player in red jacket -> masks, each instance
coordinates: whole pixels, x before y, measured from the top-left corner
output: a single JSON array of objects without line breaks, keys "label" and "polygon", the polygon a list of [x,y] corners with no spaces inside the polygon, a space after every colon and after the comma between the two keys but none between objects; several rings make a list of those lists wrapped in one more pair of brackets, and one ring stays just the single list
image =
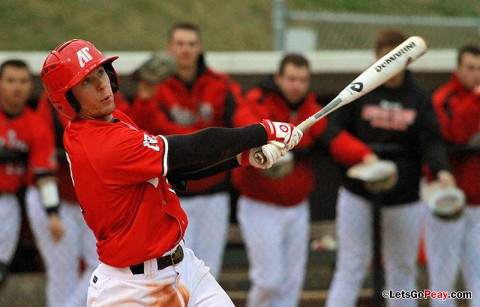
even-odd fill
[{"label": "player in red jacket", "polygon": [[14,59],[3,62],[0,67],[0,206],[0,286],[6,281],[9,265],[15,252],[20,233],[21,217],[20,206],[15,194],[30,181],[37,185],[40,192],[39,201],[47,211],[48,215],[44,211],[39,213],[44,215],[46,220],[45,234],[51,238],[54,242],[58,242],[63,237],[63,228],[58,215],[59,200],[55,174],[57,168],[56,153],[52,136],[42,121],[26,105],[33,88],[33,79],[30,69],[24,61]]},{"label": "player in red jacket", "polygon": [[[443,136],[452,149],[449,156],[449,162],[458,187],[463,190],[466,196],[466,208],[462,217],[458,220],[445,222],[431,214],[427,214],[426,221],[426,249],[428,257],[428,270],[431,291],[454,291],[459,269],[465,282],[466,288],[474,293],[480,293],[480,181],[479,177],[480,163],[480,47],[475,45],[466,45],[459,49],[456,69],[448,82],[440,86],[434,93],[432,98],[436,112],[438,116]],[[472,300],[472,306],[480,306],[480,299]],[[437,300],[431,300],[432,306],[437,306]],[[450,307],[455,304],[451,301]]]},{"label": "player in red jacket", "polygon": [[[301,141],[292,153],[291,160],[283,161],[285,166],[275,166],[267,171],[250,168],[234,169],[232,181],[240,194],[238,205],[238,219],[247,248],[252,286],[248,296],[247,306],[296,306],[302,289],[308,252],[309,228],[309,209],[308,198],[314,186],[314,177],[311,158],[319,147],[331,154],[336,161],[348,166],[375,158],[370,149],[345,131],[341,131],[328,124],[327,119],[323,119],[305,132]],[[270,76],[257,87],[250,90],[246,95],[247,101],[239,109],[235,116],[235,123],[240,126],[256,122],[261,118],[266,117],[281,121],[291,122],[297,125],[321,109],[317,95],[309,90],[310,82],[310,66],[308,60],[300,54],[288,54],[281,61],[278,72],[274,76]]]},{"label": "player in red jacket", "polygon": [[[138,128],[134,122],[122,112],[115,109],[114,92],[119,88],[119,80],[112,63],[117,57],[106,58],[89,42],[82,40],[71,40],[60,45],[48,55],[42,68],[41,77],[50,101],[60,113],[70,119],[64,133],[64,144],[70,166],[72,180],[85,220],[96,236],[98,253],[101,263],[91,276],[87,305],[92,306],[152,305],[167,306],[233,306],[232,302],[210,273],[208,267],[185,246],[183,239],[188,223],[187,217],[170,182],[199,178],[242,165],[252,164],[258,167],[270,167],[285,151],[293,148],[301,139],[302,133],[291,124],[266,120],[243,128],[208,128],[192,134],[167,136],[150,134]],[[261,150],[266,155],[266,166],[260,165],[253,158],[253,151]],[[265,144],[273,140],[282,145]]]},{"label": "player in red jacket", "polygon": [[[231,127],[231,117],[236,104],[242,99],[240,86],[227,75],[212,70],[205,63],[201,42],[200,31],[195,25],[187,23],[181,23],[173,26],[169,33],[168,48],[169,53],[175,58],[176,66],[176,74],[158,85],[150,85],[140,81],[134,102],[129,115],[143,129],[156,134],[180,134],[191,133],[209,127]],[[218,277],[220,273],[230,217],[230,199],[228,173],[224,172],[204,179],[189,182],[186,192],[179,194],[182,205],[189,218],[189,228],[185,235],[186,242],[196,255],[210,267],[212,275]]]}]

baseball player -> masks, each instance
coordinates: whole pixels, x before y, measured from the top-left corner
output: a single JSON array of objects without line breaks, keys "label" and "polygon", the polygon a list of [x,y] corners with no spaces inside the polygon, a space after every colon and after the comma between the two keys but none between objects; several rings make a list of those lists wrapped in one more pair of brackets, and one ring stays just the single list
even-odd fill
[{"label": "baseball player", "polygon": [[[433,103],[438,116],[443,136],[453,149],[449,157],[449,161],[458,186],[466,195],[466,208],[462,216],[456,221],[444,221],[431,214],[426,214],[425,229],[426,250],[428,259],[427,265],[430,289],[434,291],[454,291],[459,269],[461,269],[462,275],[466,288],[475,294],[469,306],[480,306],[480,259],[480,181],[477,173],[480,167],[480,47],[475,45],[467,45],[459,49],[456,69],[452,75],[451,80],[439,87],[433,94]],[[431,306],[456,306],[456,302],[452,300],[443,301],[437,300],[430,300]]]},{"label": "baseball player", "polygon": [[[227,74],[215,72],[206,65],[201,43],[200,31],[197,26],[189,23],[181,23],[173,26],[169,32],[168,51],[174,58],[176,63],[176,74],[159,84],[150,85],[143,81],[139,82],[136,97],[129,115],[143,129],[156,134],[178,134],[191,133],[211,126],[224,127],[231,127],[231,118],[234,109],[240,99],[240,87]],[[184,237],[188,245],[210,268],[212,275],[217,278],[220,274],[230,218],[230,188],[228,180],[228,174],[224,172],[205,179],[189,182],[187,192],[179,192],[180,200],[189,220],[189,227]]]},{"label": "baseball player", "polygon": [[[396,291],[416,288],[416,264],[422,208],[422,203],[419,199],[419,184],[422,173],[422,166],[424,162],[428,164],[435,177],[446,185],[454,183],[446,158],[444,145],[442,141],[437,121],[429,95],[408,71],[403,71],[384,84],[351,104],[335,112],[331,117],[337,124],[368,144],[381,159],[387,159],[396,163],[398,170],[398,182],[392,189],[384,193],[380,202],[374,192],[368,190],[361,182],[347,178],[338,192],[336,226],[338,243],[336,267],[334,275],[329,291],[326,306],[355,306],[358,294],[370,263],[372,252],[372,204],[381,205],[383,256],[385,263],[386,282],[385,289]],[[380,58],[406,40],[406,35],[395,30],[387,30],[379,34],[376,44],[376,57]],[[417,300],[388,300],[388,306],[417,306]]]},{"label": "baseball player", "polygon": [[33,86],[32,75],[26,63],[20,60],[13,59],[3,62],[0,66],[0,175],[0,233],[0,285],[4,284],[7,278],[9,265],[15,252],[20,233],[21,217],[20,206],[15,194],[21,187],[27,185],[27,176],[38,187],[40,195],[38,200],[43,206],[47,213],[43,210],[41,214],[45,216],[45,227],[44,231],[54,242],[58,242],[63,236],[63,228],[58,215],[59,198],[56,180],[54,176],[57,168],[56,153],[52,136],[42,121],[38,119],[32,110],[26,107],[27,102],[30,97]]},{"label": "baseball player", "polygon": [[[71,40],[60,45],[47,56],[42,69],[41,78],[51,102],[62,115],[70,119],[64,133],[64,144],[70,166],[72,179],[85,221],[94,233],[97,240],[97,252],[101,262],[91,277],[87,301],[87,306],[135,306],[139,305],[182,306],[233,306],[232,301],[210,273],[208,269],[183,242],[188,220],[170,183],[209,175],[241,165],[252,165],[258,167],[269,167],[288,150],[292,149],[301,139],[302,133],[291,124],[266,120],[261,123],[235,129],[211,128],[187,135],[152,135],[139,129],[133,121],[121,111],[115,109],[114,92],[118,89],[119,81],[112,64],[117,57],[106,58],[89,42],[82,40]],[[262,150],[266,160],[266,165],[257,163],[253,158],[253,152]]]},{"label": "baseball player", "polygon": [[[308,197],[314,186],[314,177],[310,158],[319,150],[317,146],[330,153],[336,161],[348,166],[361,162],[365,159],[373,159],[371,150],[364,144],[354,138],[348,133],[340,130],[328,124],[327,119],[323,119],[306,132],[297,147],[291,152],[293,157],[284,163],[267,170],[259,170],[251,168],[236,169],[233,173],[232,182],[239,192],[238,209],[237,216],[246,247],[250,268],[249,274],[252,286],[248,295],[247,306],[297,306],[303,284],[308,250],[310,213]],[[239,108],[235,118],[236,125],[242,126],[254,122],[263,117],[269,117],[279,121],[285,121],[298,124],[321,109],[317,94],[309,91],[310,79],[310,65],[307,59],[299,54],[288,54],[283,58],[275,75],[269,76],[258,86],[246,93],[247,102]]]}]

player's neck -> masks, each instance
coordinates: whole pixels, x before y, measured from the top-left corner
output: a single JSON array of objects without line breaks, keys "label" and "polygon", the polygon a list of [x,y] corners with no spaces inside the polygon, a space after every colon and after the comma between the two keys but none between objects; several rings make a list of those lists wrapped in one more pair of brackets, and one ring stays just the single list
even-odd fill
[{"label": "player's neck", "polygon": [[191,67],[185,68],[180,68],[177,73],[179,77],[183,82],[187,83],[191,83],[195,80],[197,73],[197,67],[195,66]]}]

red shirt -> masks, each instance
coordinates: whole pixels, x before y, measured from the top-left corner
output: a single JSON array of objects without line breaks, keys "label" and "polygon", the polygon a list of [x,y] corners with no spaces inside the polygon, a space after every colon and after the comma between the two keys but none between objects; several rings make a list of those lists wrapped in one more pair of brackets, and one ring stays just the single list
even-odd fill
[{"label": "red shirt", "polygon": [[[63,143],[58,141],[63,138],[63,130],[68,123],[69,120],[65,117],[60,115],[53,107],[49,101],[45,92],[42,92],[36,106],[35,112],[44,120],[46,125],[56,141],[59,150],[63,150]],[[70,202],[78,202],[72,182],[68,162],[64,159],[59,159],[59,166],[57,174],[59,193],[61,198]],[[129,106],[129,104],[121,92],[117,91],[114,95],[117,109],[127,113]]]},{"label": "red shirt", "polygon": [[[272,179],[264,175],[258,170],[252,167],[237,168],[233,172],[232,182],[241,194],[251,198],[283,206],[295,206],[308,197],[314,186],[314,175],[310,159],[304,158],[295,160],[295,164],[291,173],[281,179]],[[274,91],[270,91],[260,88],[254,88],[246,94],[247,101],[238,110],[235,116],[235,125],[242,126],[261,121],[264,117],[273,121],[288,122],[297,125],[322,108],[317,102],[317,97],[313,92],[308,95],[297,110],[292,110],[283,97]],[[368,147],[346,132],[339,132],[329,144],[329,149],[336,161],[346,165],[351,165],[361,162],[366,154],[372,153]],[[300,142],[295,148],[293,152],[311,147],[314,143],[323,133],[327,125],[327,119],[322,119],[305,132]]]},{"label": "red shirt", "polygon": [[[480,147],[480,95],[467,91],[459,81],[456,75],[452,75],[451,80],[440,87],[434,92],[432,100],[440,123],[442,134],[446,141],[453,145],[470,145]],[[479,178],[480,162],[480,154],[478,151],[470,154],[451,154],[449,158],[449,162],[458,187],[464,191],[466,195],[468,204],[480,205],[480,182]]]},{"label": "red shirt", "polygon": [[[228,122],[228,115],[235,106],[230,106],[229,102],[235,103],[242,99],[240,86],[225,74],[216,72],[201,65],[199,75],[191,85],[186,84],[176,77],[171,77],[164,82],[160,83],[153,98],[147,101],[135,99],[129,113],[134,122],[138,123],[139,127],[154,134],[183,134],[192,133],[208,127],[222,127],[231,126]],[[188,192],[192,194],[205,193],[217,187],[226,181],[228,175],[224,172],[201,180],[196,180],[188,183]]]},{"label": "red shirt", "polygon": [[4,192],[15,193],[27,180],[27,173],[33,174],[44,173],[55,173],[57,166],[56,153],[52,134],[48,130],[43,121],[37,117],[33,111],[29,108],[25,108],[20,116],[13,118],[8,118],[0,109],[0,147],[16,152],[28,155],[28,162],[14,162],[0,163],[0,193]]},{"label": "red shirt", "polygon": [[98,241],[97,246],[100,261],[116,267],[124,267],[140,263],[152,258],[158,257],[174,247],[182,238],[188,223],[187,218],[174,191],[165,177],[168,171],[167,161],[168,153],[168,143],[164,137],[150,135],[140,130],[122,111],[116,111],[112,114],[117,120],[110,122],[76,119],[71,121],[65,130],[64,143],[69,158],[75,190],[87,224],[93,231]]}]

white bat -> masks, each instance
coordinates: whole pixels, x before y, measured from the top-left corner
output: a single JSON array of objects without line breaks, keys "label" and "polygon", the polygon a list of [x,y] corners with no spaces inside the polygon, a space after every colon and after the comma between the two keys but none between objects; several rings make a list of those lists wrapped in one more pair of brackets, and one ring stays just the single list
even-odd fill
[{"label": "white bat", "polygon": [[[412,36],[377,61],[363,72],[337,95],[335,98],[319,111],[302,122],[297,126],[302,132],[307,130],[314,124],[327,115],[337,109],[352,102],[368,93],[384,83],[396,75],[407,67],[411,63],[424,54],[428,48],[424,39],[418,36]],[[264,158],[260,152],[256,152],[255,159],[260,163]]]}]

